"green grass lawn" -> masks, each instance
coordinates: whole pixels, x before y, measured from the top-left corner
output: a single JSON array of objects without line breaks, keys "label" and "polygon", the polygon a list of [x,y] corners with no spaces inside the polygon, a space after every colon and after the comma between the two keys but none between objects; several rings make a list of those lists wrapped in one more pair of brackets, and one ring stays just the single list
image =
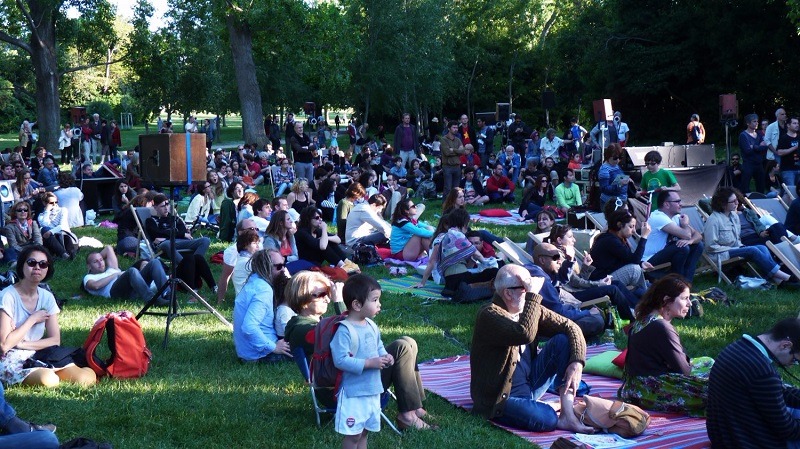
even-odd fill
[{"label": "green grass lawn", "polygon": [[[177,318],[171,325],[169,347],[162,349],[165,321],[162,317],[144,317],[141,322],[154,357],[149,373],[141,379],[122,380],[104,379],[95,387],[86,389],[65,385],[53,390],[15,386],[6,391],[9,400],[26,420],[57,423],[61,442],[80,436],[111,442],[116,448],[233,447],[327,448],[340,446],[341,440],[330,423],[316,429],[309,395],[294,364],[271,366],[245,365],[236,360],[231,331],[210,315]],[[468,353],[477,305],[428,304],[412,296],[384,294],[382,312],[375,318],[387,342],[406,334],[419,341],[419,361]],[[707,305],[705,317],[675,323],[689,356],[716,356],[726,344],[745,333],[756,334],[766,329],[779,318],[798,315],[797,292],[782,290],[753,293],[724,288],[736,302],[732,307]],[[460,410],[432,394],[424,404],[442,430],[435,432],[412,432],[399,437],[386,429],[370,437],[370,448],[422,447],[531,447],[528,443]],[[58,297],[69,299],[60,317],[63,345],[81,346],[97,317],[112,310],[139,312],[142,302],[100,299],[80,292],[79,285],[86,270],[84,261],[89,249],[82,249],[75,262],[57,261],[51,284]],[[530,226],[490,227],[484,227],[497,235],[523,242]],[[115,229],[83,228],[75,230],[80,236],[92,236],[109,245],[115,242]],[[442,209],[439,201],[431,200],[422,219],[435,224]],[[218,310],[231,320],[234,299],[231,287],[227,300]],[[698,276],[695,291],[716,284],[716,276]],[[376,279],[388,276],[388,270],[381,267],[365,270]],[[224,243],[214,241],[208,254],[224,249]],[[212,293],[205,287],[198,293],[214,302]],[[387,415],[393,418],[397,409],[391,404]],[[211,265],[216,276],[221,266]],[[182,306],[188,297],[180,295]],[[121,260],[126,267],[131,260]]]}]

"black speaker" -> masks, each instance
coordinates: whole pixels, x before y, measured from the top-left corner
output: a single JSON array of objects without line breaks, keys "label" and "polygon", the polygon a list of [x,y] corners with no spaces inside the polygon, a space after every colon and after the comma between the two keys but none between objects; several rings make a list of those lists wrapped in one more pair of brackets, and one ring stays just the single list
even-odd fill
[{"label": "black speaker", "polygon": [[501,121],[507,121],[510,116],[510,103],[496,103],[496,120]]},{"label": "black speaker", "polygon": [[613,119],[613,111],[611,101],[610,99],[594,100],[593,102],[594,116],[594,122],[599,122],[604,120],[608,121]]},{"label": "black speaker", "polygon": [[304,111],[305,115],[313,117],[315,114],[316,107],[315,106],[315,102],[305,102],[304,105]]},{"label": "black speaker", "polygon": [[206,160],[205,133],[177,133],[175,134],[152,134],[139,136],[141,177],[146,181],[156,186],[185,185],[206,179]]},{"label": "black speaker", "polygon": [[711,166],[716,164],[715,148],[713,144],[709,145],[690,145],[686,146],[686,166],[688,167]]},{"label": "black speaker", "polygon": [[555,92],[547,90],[542,92],[542,107],[545,109],[553,109],[556,107]]},{"label": "black speaker", "polygon": [[738,119],[738,103],[737,99],[736,94],[723,94],[719,96],[720,112],[720,120],[725,121],[731,119]]}]

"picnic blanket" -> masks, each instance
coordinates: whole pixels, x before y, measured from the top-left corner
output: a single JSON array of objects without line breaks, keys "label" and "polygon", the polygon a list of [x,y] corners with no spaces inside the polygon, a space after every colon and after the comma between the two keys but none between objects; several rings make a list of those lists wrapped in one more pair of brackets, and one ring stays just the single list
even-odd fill
[{"label": "picnic blanket", "polygon": [[485,217],[478,214],[470,214],[471,221],[488,224],[509,226],[530,225],[532,222],[520,221],[520,216],[517,209],[507,211],[512,215],[509,217]]},{"label": "picnic blanket", "polygon": [[[658,448],[706,448],[711,446],[707,435],[705,419],[648,411],[651,416],[651,424],[643,434],[636,438],[637,444],[629,447],[653,449]],[[470,375],[469,354],[420,364],[419,371],[426,389],[440,396],[456,406],[469,410],[473,407],[469,391]],[[621,380],[584,373],[583,378],[591,387],[590,394],[607,398],[616,397],[617,390],[621,385]],[[562,436],[570,436],[570,432],[557,430],[552,432],[532,432],[511,428],[493,423],[502,428],[544,448],[549,448],[556,439]],[[587,347],[587,358],[615,348],[610,344]],[[558,397],[547,393],[541,400],[548,402],[558,401]]]},{"label": "picnic blanket", "polygon": [[443,286],[437,284],[430,279],[424,288],[413,288],[413,286],[421,281],[422,277],[416,274],[406,276],[393,278],[378,279],[379,284],[384,292],[389,292],[397,294],[408,294],[428,299],[443,299],[442,294]]}]

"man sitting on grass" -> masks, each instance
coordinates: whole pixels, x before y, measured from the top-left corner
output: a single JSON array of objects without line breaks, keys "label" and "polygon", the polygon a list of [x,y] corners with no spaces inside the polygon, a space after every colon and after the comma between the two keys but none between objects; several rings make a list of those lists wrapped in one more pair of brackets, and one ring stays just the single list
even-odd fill
[{"label": "man sitting on grass", "polygon": [[[107,298],[129,298],[133,297],[146,301],[151,298],[150,283],[155,282],[156,288],[160,288],[168,280],[161,262],[156,259],[149,262],[145,261],[140,262],[141,268],[134,266],[123,272],[119,268],[117,257],[112,247],[108,245],[100,252],[91,252],[86,259],[88,273],[84,278],[83,283],[85,288],[90,294]],[[157,300],[156,305],[168,305],[168,292],[164,292],[161,299]]]},{"label": "man sitting on grass", "polygon": [[[556,429],[592,434],[593,429],[580,423],[573,410],[574,395],[579,387],[585,362],[586,344],[580,329],[574,322],[544,307],[539,292],[546,280],[542,277],[532,277],[525,268],[515,265],[506,265],[500,269],[494,281],[495,294],[491,303],[481,308],[476,319],[472,342],[470,391],[474,404],[473,413],[511,427],[540,432],[547,432]],[[558,390],[561,400],[561,411],[560,415],[549,405],[538,400],[552,385]],[[542,350],[537,353],[537,337],[541,334],[550,338]]]}]

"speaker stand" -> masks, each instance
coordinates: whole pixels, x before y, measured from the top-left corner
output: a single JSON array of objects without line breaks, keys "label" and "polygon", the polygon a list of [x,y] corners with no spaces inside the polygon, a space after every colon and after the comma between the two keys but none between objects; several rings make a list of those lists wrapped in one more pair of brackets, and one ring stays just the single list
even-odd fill
[{"label": "speaker stand", "polygon": [[[170,252],[171,266],[169,279],[156,292],[136,316],[138,321],[143,315],[160,316],[166,317],[165,333],[162,347],[166,349],[168,342],[170,325],[173,320],[179,317],[204,314],[213,314],[218,320],[232,329],[232,324],[192,288],[176,275],[177,264],[175,260],[176,253],[175,242],[175,235],[177,224],[177,213],[174,202],[174,195],[179,186],[171,185],[169,198],[172,217],[172,225],[170,233]],[[177,290],[179,286],[183,288],[199,302],[207,310],[185,311],[180,311],[177,299]],[[169,289],[169,302],[167,312],[153,312],[148,310],[157,303],[167,289]]]}]

